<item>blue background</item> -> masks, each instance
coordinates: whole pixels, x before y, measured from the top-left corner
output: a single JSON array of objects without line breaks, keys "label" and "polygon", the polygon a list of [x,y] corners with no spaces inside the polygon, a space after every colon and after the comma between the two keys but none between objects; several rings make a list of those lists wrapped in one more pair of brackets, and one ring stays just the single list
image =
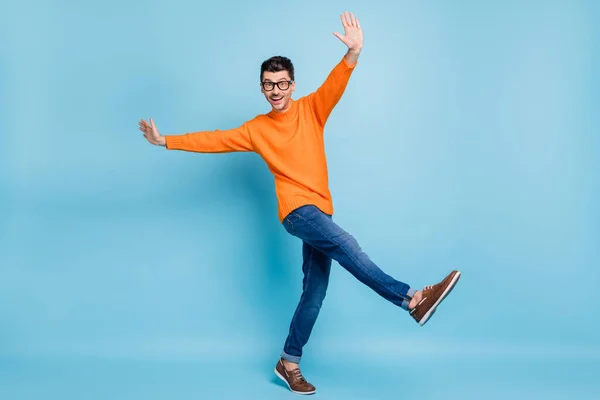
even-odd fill
[{"label": "blue background", "polygon": [[600,212],[599,3],[594,1],[346,1],[275,3],[231,1],[103,2],[9,0],[0,4],[0,212],[0,399],[170,399],[174,398],[247,399],[294,398],[272,373],[301,289],[301,244],[278,224],[272,177],[257,154],[198,154],[168,151],[147,144],[137,128],[138,120],[152,116],[162,134],[235,127],[269,108],[258,87],[260,62],[276,53],[290,57],[296,66],[297,98],[314,90],[344,54],[345,47],[331,32],[343,32],[338,15],[348,9],[358,16],[364,31],[364,51],[346,92],[326,126],[326,143],[337,222],[356,237],[363,248],[386,272],[418,288],[438,281],[453,267],[464,272],[458,287],[424,328],[374,294],[335,263],[327,299],[302,362],[304,374],[317,386],[319,398],[338,399],[393,399],[411,396],[463,399],[528,398],[543,399],[590,398],[600,392],[599,301]]}]

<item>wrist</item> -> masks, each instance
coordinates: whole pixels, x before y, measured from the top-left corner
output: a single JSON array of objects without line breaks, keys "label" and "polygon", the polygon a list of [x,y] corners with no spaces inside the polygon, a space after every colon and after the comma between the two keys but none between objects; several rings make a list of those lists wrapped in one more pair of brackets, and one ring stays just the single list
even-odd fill
[{"label": "wrist", "polygon": [[349,48],[347,52],[345,57],[347,62],[350,64],[355,64],[358,60],[361,50],[361,48]]},{"label": "wrist", "polygon": [[159,138],[157,140],[157,145],[162,146],[166,146],[166,138],[163,136],[159,136]]}]

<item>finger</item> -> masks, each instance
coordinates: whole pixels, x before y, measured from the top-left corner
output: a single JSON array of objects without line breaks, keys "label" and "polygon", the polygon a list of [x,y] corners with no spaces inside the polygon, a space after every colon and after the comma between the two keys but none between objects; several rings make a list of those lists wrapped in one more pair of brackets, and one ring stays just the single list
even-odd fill
[{"label": "finger", "polygon": [[345,15],[343,14],[341,14],[340,17],[342,24],[344,28],[347,28],[347,23],[345,19]]},{"label": "finger", "polygon": [[350,18],[352,26],[356,27],[357,26],[355,17],[354,16],[352,12],[350,12]]},{"label": "finger", "polygon": [[344,40],[343,41],[343,36],[339,33],[337,32],[332,33],[339,39],[343,42]]},{"label": "finger", "polygon": [[359,20],[357,18],[356,20],[356,24],[357,28],[361,29]]},{"label": "finger", "polygon": [[156,128],[153,118],[152,120],[152,116],[150,119],[151,125],[153,129],[157,129]]},{"label": "finger", "polygon": [[352,26],[352,23],[351,22],[349,13],[346,11],[344,14],[344,16],[346,20],[346,25],[348,26]]}]

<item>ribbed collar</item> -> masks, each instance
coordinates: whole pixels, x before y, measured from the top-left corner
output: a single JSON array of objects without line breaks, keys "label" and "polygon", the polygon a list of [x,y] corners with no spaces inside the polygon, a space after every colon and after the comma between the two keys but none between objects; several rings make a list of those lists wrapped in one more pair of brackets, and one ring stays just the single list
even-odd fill
[{"label": "ribbed collar", "polygon": [[298,112],[298,106],[294,100],[290,98],[290,106],[287,111],[282,112],[278,112],[271,110],[267,115],[277,121],[290,121],[294,120],[297,116]]}]

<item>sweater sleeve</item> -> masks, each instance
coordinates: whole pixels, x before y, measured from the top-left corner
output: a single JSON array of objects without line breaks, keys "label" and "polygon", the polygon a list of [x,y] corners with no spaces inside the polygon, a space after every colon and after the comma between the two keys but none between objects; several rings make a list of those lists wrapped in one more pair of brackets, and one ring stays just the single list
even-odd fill
[{"label": "sweater sleeve", "polygon": [[352,73],[357,63],[351,64],[344,57],[333,69],[320,87],[308,96],[311,104],[319,122],[324,126],[332,111],[339,101],[343,94]]},{"label": "sweater sleeve", "polygon": [[201,131],[188,133],[180,135],[165,135],[166,145],[166,149],[171,150],[178,150],[203,153],[249,152],[254,151],[251,135],[251,131],[254,124],[249,121],[236,128],[225,130]]}]

